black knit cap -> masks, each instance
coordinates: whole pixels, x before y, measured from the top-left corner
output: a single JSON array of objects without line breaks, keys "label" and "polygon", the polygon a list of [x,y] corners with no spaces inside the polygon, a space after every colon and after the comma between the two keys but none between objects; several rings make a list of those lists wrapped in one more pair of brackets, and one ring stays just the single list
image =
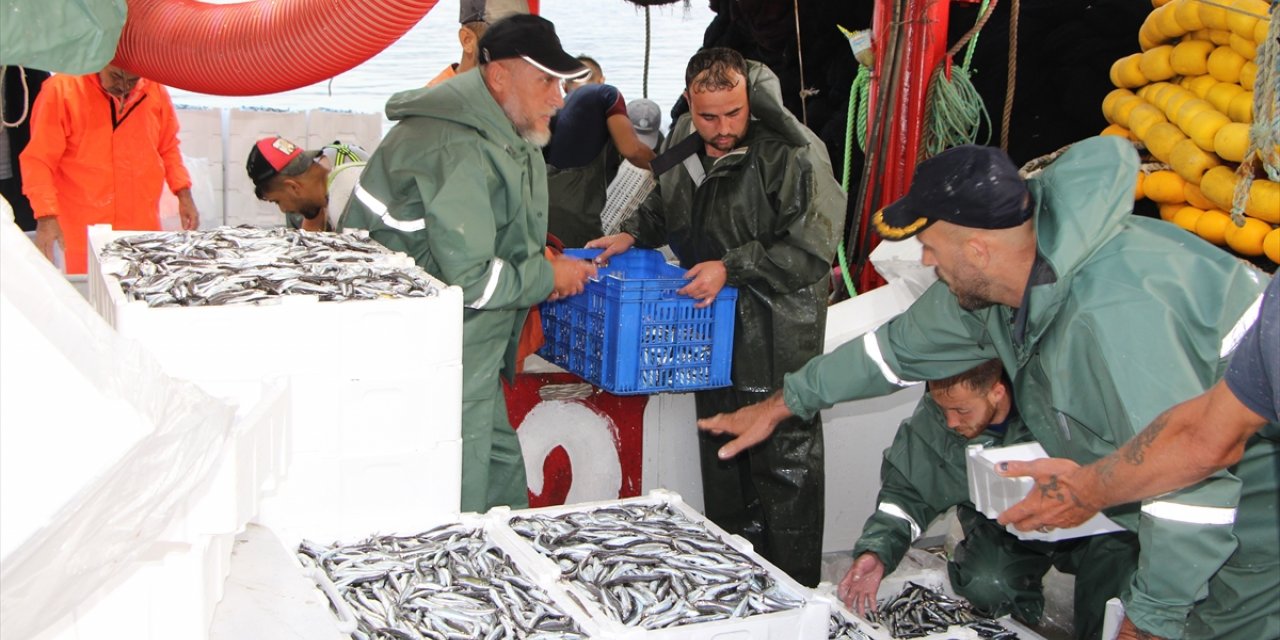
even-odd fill
[{"label": "black knit cap", "polygon": [[565,52],[551,22],[539,16],[526,14],[516,14],[503,19],[491,25],[479,41],[479,60],[482,64],[505,59],[520,58],[547,73],[563,79],[572,79],[586,75],[591,71],[582,62]]},{"label": "black knit cap", "polygon": [[940,220],[965,227],[983,229],[1001,229],[1019,226],[1031,217],[1033,208],[1026,183],[1009,157],[998,148],[974,145],[962,145],[944,151],[920,163],[916,168],[907,194],[875,214],[873,221],[878,233],[887,240],[900,240],[917,234],[933,223]]}]

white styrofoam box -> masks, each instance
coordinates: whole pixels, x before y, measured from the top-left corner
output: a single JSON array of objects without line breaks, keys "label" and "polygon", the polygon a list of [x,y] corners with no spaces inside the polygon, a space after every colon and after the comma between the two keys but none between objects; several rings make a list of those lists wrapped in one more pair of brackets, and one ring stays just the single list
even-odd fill
[{"label": "white styrofoam box", "polygon": [[[984,447],[980,445],[970,445],[967,449],[967,464],[970,498],[977,510],[994,521],[1000,514],[1025,498],[1035,485],[1035,481],[1029,477],[1006,478],[997,473],[995,467],[999,462],[1033,460],[1047,457],[1046,452],[1037,441],[1002,447]],[[1011,525],[1005,526],[1008,531],[1021,539],[1054,541],[1114,532],[1124,529],[1100,513],[1076,527],[1051,530],[1047,532],[1018,530]]]},{"label": "white styrofoam box", "polygon": [[[765,569],[790,595],[804,602],[803,606],[789,610],[653,630],[626,626],[609,617],[582,588],[570,581],[560,580],[544,585],[548,590],[564,590],[572,601],[582,602],[592,621],[583,623],[593,638],[624,640],[733,640],[819,639],[826,638],[829,609],[827,603],[813,598],[812,591],[796,582],[788,575],[754,552],[751,545],[740,537],[729,534],[683,502],[678,494],[656,489],[644,497],[514,511],[501,507],[491,510],[488,515],[504,524],[515,518],[536,515],[560,516],[567,513],[586,512],[605,507],[630,504],[666,504],[692,521],[702,524],[709,532]],[[554,561],[536,552],[527,541],[508,527],[493,527],[492,535],[524,571],[533,575],[559,577],[559,570]]]},{"label": "white styrofoam box", "polygon": [[257,515],[261,497],[265,491],[274,489],[278,479],[285,471],[284,444],[289,425],[290,411],[288,384],[278,380],[268,385],[258,385],[258,397],[251,400],[239,399],[241,403],[235,424],[209,478],[187,499],[185,513],[170,528],[170,540],[186,540],[192,536],[236,533]]},{"label": "white styrofoam box", "polygon": [[[225,179],[227,166],[223,145],[223,110],[193,107],[176,108],[179,125],[178,136],[184,162],[192,178],[192,194],[200,214],[200,228],[212,228],[223,224]],[[162,194],[162,199],[167,200],[173,198],[167,188]],[[246,158],[241,159],[238,170],[243,173]],[[167,207],[162,203],[162,216]]]},{"label": "white styrofoam box", "polygon": [[317,149],[336,140],[348,144],[355,143],[371,154],[375,151],[382,137],[382,125],[383,115],[379,113],[354,113],[324,109],[308,110],[307,134],[305,141],[301,139],[294,141],[308,149]]},{"label": "white styrofoam box", "polygon": [[122,570],[118,579],[106,585],[77,607],[72,616],[39,636],[39,640],[67,640],[123,637],[160,640],[174,639],[199,640],[206,638],[218,600],[222,597],[224,581],[229,571],[233,535],[200,536],[190,543],[158,543]]},{"label": "white styrofoam box", "polygon": [[423,530],[423,523],[453,521],[460,511],[461,471],[461,439],[436,442],[415,451],[363,456],[341,454],[295,453],[288,474],[277,491],[263,501],[258,521],[276,532],[290,548],[304,538],[326,543],[359,539],[372,534],[414,533]]},{"label": "white styrofoam box", "polygon": [[873,640],[892,640],[892,636],[887,629],[878,625],[874,625],[850,611],[845,607],[834,592],[834,587],[829,583],[819,583],[814,593],[814,599],[828,603],[831,616],[837,616],[843,621],[854,626],[858,632]]},{"label": "white styrofoam box", "polygon": [[[112,239],[144,232],[112,231],[109,225],[96,225],[89,228],[91,296],[94,307],[118,332],[147,346],[170,374],[196,381],[250,379],[281,375],[334,373],[346,377],[411,375],[430,367],[460,362],[462,337],[461,290],[431,278],[439,292],[431,297],[322,302],[313,296],[283,296],[275,304],[150,308],[143,301],[128,300],[115,277],[104,275],[98,254]],[[305,339],[314,330],[320,337],[316,343]]]},{"label": "white styrofoam box", "polygon": [[427,370],[394,377],[338,378],[328,375],[297,375],[293,377],[293,435],[292,450],[297,453],[320,453],[330,455],[373,455],[381,453],[423,450],[437,442],[454,440],[460,438],[461,410],[461,363],[436,365]]}]

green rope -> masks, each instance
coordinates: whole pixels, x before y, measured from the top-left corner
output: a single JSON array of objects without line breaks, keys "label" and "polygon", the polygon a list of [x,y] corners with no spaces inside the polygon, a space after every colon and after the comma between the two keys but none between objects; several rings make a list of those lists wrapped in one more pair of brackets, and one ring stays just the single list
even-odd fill
[{"label": "green rope", "polygon": [[[852,146],[856,136],[859,148],[865,151],[866,123],[871,71],[868,67],[859,65],[859,70],[851,86],[848,104],[841,187],[848,196],[849,191],[852,162]],[[851,299],[858,295],[850,271],[845,249],[844,240],[838,246],[838,261],[841,268],[841,276]]]},{"label": "green rope", "polygon": [[952,67],[949,81],[944,72],[946,61],[954,54],[950,53],[934,71],[926,104],[925,123],[922,145],[925,157],[931,157],[946,149],[963,144],[975,143],[985,123],[988,137],[982,143],[990,142],[991,122],[982,99],[970,81],[970,66],[978,38],[978,30],[988,17],[990,0],[983,0],[980,6],[978,22],[968,43],[962,64]]}]

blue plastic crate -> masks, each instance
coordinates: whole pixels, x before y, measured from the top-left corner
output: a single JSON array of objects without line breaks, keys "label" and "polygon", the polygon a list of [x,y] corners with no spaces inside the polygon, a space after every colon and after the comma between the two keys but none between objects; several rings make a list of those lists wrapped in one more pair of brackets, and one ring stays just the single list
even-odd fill
[{"label": "blue plastic crate", "polygon": [[[540,306],[546,342],[538,353],[549,361],[616,395],[686,392],[728,386],[730,381],[737,289],[725,286],[710,306],[698,309],[695,299],[675,293],[686,284],[684,269],[666,263],[659,251],[634,249],[611,258],[609,265],[600,269],[598,279],[588,281],[584,293]],[[587,260],[597,256],[600,250],[570,249],[566,254]]]}]

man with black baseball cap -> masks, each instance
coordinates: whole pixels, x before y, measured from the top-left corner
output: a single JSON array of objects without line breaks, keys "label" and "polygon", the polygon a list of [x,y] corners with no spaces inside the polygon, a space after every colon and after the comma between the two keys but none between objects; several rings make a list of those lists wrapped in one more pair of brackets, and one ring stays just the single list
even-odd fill
[{"label": "man with black baseball cap", "polygon": [[[434,87],[397,93],[388,101],[386,113],[395,123],[367,164],[343,222],[345,227],[367,229],[374,240],[413,257],[423,269],[463,291],[462,510],[480,512],[497,505],[527,506],[527,489],[519,441],[509,423],[499,375],[514,376],[522,329],[530,308],[544,300],[579,293],[596,270],[588,261],[545,257],[548,208],[547,171],[541,149],[550,139],[549,120],[563,104],[559,80],[586,74],[588,68],[563,51],[553,25],[539,16],[515,15],[492,24],[479,43],[479,66]],[[375,345],[395,351],[395,340],[433,339],[425,335],[379,336]]]},{"label": "man with black baseball cap", "polygon": [[[1220,377],[1241,336],[1253,323],[1268,277],[1252,266],[1166,222],[1132,215],[1132,191],[1139,158],[1129,142],[1113,137],[1095,137],[1076,143],[1034,178],[1020,180],[1002,151],[983,147],[958,147],[921,163],[908,195],[881,212],[877,226],[890,240],[916,235],[923,246],[922,262],[935,267],[940,278],[908,310],[874,331],[814,359],[785,377],[783,391],[758,404],[698,422],[701,429],[738,436],[719,452],[727,458],[766,439],[786,416],[810,416],[839,402],[883,395],[921,381],[954,375],[987,359],[1000,358],[1010,376],[1017,410],[1048,455],[1086,464],[1112,453],[1172,405],[1199,394]],[[1144,502],[1105,509],[1106,515],[1140,537],[1139,565],[1123,601],[1126,618],[1120,637],[1207,638],[1274,637],[1280,551],[1276,544],[1275,441],[1256,437],[1246,442],[1240,463],[1197,484]]]}]

